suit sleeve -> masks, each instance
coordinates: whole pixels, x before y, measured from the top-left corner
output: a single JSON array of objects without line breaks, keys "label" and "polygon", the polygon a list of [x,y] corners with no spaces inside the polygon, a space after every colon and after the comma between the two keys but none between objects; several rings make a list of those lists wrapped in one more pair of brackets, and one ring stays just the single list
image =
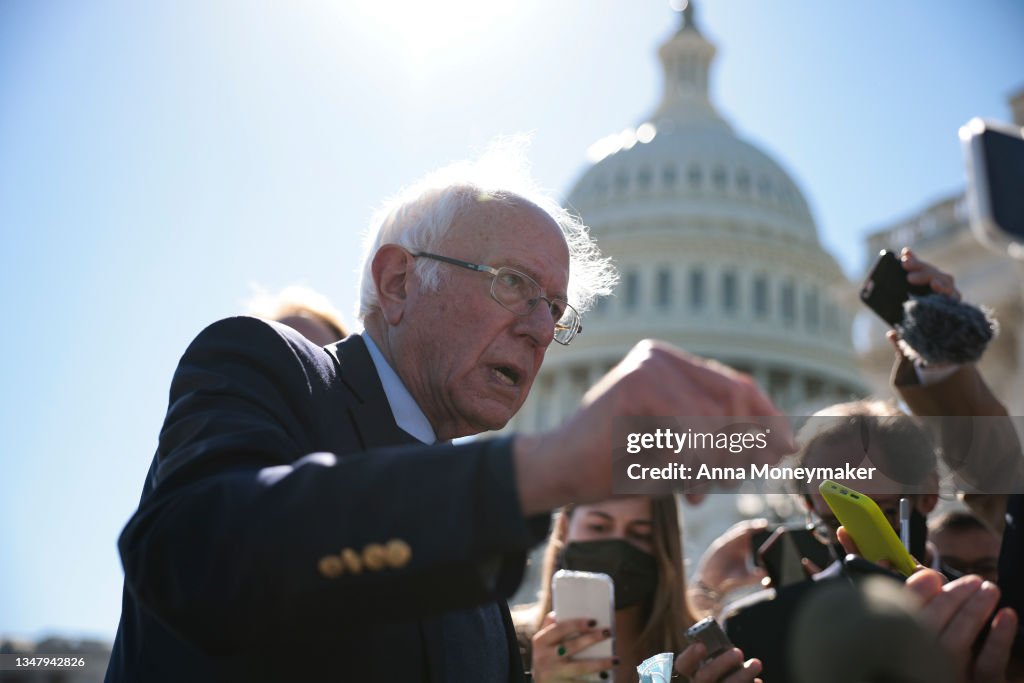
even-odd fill
[{"label": "suit sleeve", "polygon": [[[299,642],[331,632],[405,620],[477,604],[510,594],[519,582],[526,550],[538,540],[536,524],[528,524],[520,511],[508,438],[460,445],[404,446],[357,453],[309,453],[314,446],[306,441],[319,406],[314,405],[316,381],[295,345],[269,324],[250,318],[233,318],[208,327],[188,348],[176,371],[153,470],[139,508],[122,533],[119,544],[127,586],[147,609],[181,637],[208,652],[228,652],[262,643]],[[497,574],[484,568],[505,565]]]}]

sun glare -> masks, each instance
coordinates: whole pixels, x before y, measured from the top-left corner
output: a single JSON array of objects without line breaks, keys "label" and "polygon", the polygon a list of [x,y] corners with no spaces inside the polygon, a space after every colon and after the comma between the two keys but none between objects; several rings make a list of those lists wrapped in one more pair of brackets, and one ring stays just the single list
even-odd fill
[{"label": "sun glare", "polygon": [[428,58],[440,53],[447,54],[459,50],[462,44],[484,32],[493,37],[501,30],[501,25],[526,3],[522,1],[482,2],[478,0],[351,0],[343,6],[355,10],[361,18],[367,22],[367,29],[384,40],[392,41],[395,48],[416,59]]}]

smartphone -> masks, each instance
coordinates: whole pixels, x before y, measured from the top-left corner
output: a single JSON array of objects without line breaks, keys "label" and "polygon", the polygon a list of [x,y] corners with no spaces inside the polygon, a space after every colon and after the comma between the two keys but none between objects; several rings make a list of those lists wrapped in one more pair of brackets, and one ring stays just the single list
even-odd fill
[{"label": "smartphone", "polygon": [[[575,654],[572,659],[579,660],[614,657],[614,585],[612,579],[606,574],[600,573],[560,570],[554,574],[552,585],[553,605],[556,621],[581,618],[597,621],[595,628],[611,630],[612,637],[598,642]],[[601,678],[598,672],[578,678],[584,681],[592,681],[599,683],[613,680],[613,678]],[[609,670],[608,675],[613,677],[614,673]]]},{"label": "smartphone", "polygon": [[819,487],[819,491],[837,518],[856,543],[861,555],[871,562],[876,563],[884,559],[889,561],[893,569],[907,577],[916,570],[917,563],[904,547],[889,522],[873,500],[865,494],[826,479]]},{"label": "smartphone", "polygon": [[772,582],[773,587],[777,589],[806,580],[808,577],[802,566],[801,557],[792,538],[785,527],[779,527],[761,547],[758,553],[759,564],[766,570]]},{"label": "smartphone", "polygon": [[759,530],[752,532],[750,536],[751,540],[751,554],[754,558],[758,557],[760,549],[764,544],[773,534],[778,527],[767,527],[769,528]]},{"label": "smartphone", "polygon": [[819,541],[815,535],[813,527],[795,526],[779,526],[758,552],[758,564],[764,567],[771,579],[772,586],[777,589],[793,584],[797,584],[809,578],[803,562],[805,557],[819,568],[823,569],[836,559],[827,546]]},{"label": "smartphone", "polygon": [[821,569],[825,569],[836,559],[828,545],[821,542],[815,534],[813,527],[797,526],[781,526],[776,528],[767,541],[761,545],[757,553],[758,564],[766,570],[774,586],[778,588],[805,580],[809,578],[801,560],[805,558]]},{"label": "smartphone", "polygon": [[709,660],[734,647],[722,628],[714,618],[709,616],[696,623],[684,632],[688,643],[695,644],[699,642],[704,643],[708,653],[705,661]]},{"label": "smartphone", "polygon": [[1024,131],[1020,127],[991,122],[976,117],[963,126],[959,132],[965,159],[968,182],[966,192],[973,231],[980,242],[999,252],[1024,259]]},{"label": "smartphone", "polygon": [[907,272],[903,268],[896,253],[883,249],[860,290],[859,296],[863,303],[891,326],[899,324],[903,318],[903,305],[911,295],[923,296],[933,292],[929,285],[913,285],[907,281]]}]

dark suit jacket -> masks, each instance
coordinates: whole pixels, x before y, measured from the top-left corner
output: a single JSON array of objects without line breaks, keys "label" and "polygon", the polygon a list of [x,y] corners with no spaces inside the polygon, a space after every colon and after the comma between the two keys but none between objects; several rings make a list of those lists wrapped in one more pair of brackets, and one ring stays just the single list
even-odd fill
[{"label": "dark suit jacket", "polygon": [[[168,411],[138,509],[120,536],[119,547],[125,572],[122,613],[106,682],[304,681],[446,681],[441,613],[501,600],[512,681],[523,676],[504,598],[512,593],[521,579],[526,550],[543,537],[546,524],[524,519],[519,508],[509,439],[424,446],[397,427],[364,341],[356,335],[325,349],[313,345],[288,327],[240,316],[221,321],[204,330],[186,350],[173,377]],[[379,547],[409,551],[381,555]]]}]

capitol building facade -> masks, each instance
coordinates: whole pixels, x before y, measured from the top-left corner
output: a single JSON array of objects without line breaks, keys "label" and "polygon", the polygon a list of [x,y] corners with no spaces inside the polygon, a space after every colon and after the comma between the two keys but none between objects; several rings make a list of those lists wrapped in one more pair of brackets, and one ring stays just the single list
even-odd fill
[{"label": "capitol building facade", "polygon": [[[551,429],[576,410],[582,395],[642,338],[660,339],[752,375],[786,415],[808,415],[827,405],[859,398],[868,393],[852,344],[851,326],[857,303],[853,285],[819,241],[815,222],[801,190],[778,162],[736,134],[709,98],[710,71],[716,48],[698,29],[692,0],[681,15],[681,26],[657,51],[664,71],[664,92],[658,108],[638,126],[596,142],[588,152],[594,162],[569,191],[566,203],[591,229],[603,253],[613,258],[622,278],[616,290],[584,317],[584,331],[567,350],[550,349],[527,402],[506,429],[520,433]],[[732,523],[749,516],[778,516],[797,512],[785,502],[767,510],[763,495],[711,495],[702,505],[687,507],[683,519],[684,556],[694,563],[706,546]],[[533,553],[524,583],[511,603],[532,602],[538,583],[539,549]]]},{"label": "capitol building facade", "polygon": [[641,338],[662,339],[698,355],[716,359],[753,376],[781,409],[789,414],[808,414],[817,408],[865,394],[851,342],[851,285],[832,256],[820,245],[814,220],[800,189],[776,161],[736,135],[709,99],[709,74],[716,47],[697,28],[692,1],[682,15],[682,26],[658,50],[664,73],[664,95],[655,112],[643,124],[595,143],[589,153],[595,161],[572,188],[565,203],[589,225],[603,252],[613,258],[622,275],[618,288],[585,317],[584,330],[567,353],[549,352],[528,400],[509,428],[532,433],[555,426],[575,408],[583,394]]}]

